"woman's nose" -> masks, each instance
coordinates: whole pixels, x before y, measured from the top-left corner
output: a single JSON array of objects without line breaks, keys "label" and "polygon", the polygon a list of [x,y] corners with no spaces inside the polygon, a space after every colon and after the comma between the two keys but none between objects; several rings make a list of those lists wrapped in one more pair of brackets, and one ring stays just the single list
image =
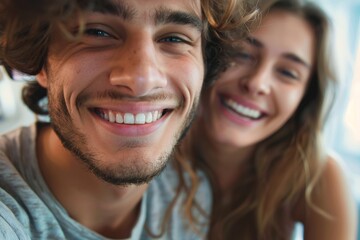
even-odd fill
[{"label": "woman's nose", "polygon": [[255,96],[267,95],[270,93],[271,89],[272,74],[271,73],[271,66],[262,63],[258,63],[257,65],[252,67],[251,70],[247,71],[246,75],[241,79],[240,83],[240,87],[248,93]]}]

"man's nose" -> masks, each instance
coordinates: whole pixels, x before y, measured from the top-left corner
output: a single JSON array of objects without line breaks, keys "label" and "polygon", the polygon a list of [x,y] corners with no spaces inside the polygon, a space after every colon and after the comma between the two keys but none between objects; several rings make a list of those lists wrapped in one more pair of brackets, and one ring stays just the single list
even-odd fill
[{"label": "man's nose", "polygon": [[144,35],[142,37],[134,39],[133,41],[128,41],[116,55],[114,66],[110,74],[110,83],[119,87],[123,93],[132,96],[144,96],[151,93],[153,90],[165,87],[167,84],[167,80],[164,69],[164,60],[161,56],[156,47],[156,43],[150,36]]}]

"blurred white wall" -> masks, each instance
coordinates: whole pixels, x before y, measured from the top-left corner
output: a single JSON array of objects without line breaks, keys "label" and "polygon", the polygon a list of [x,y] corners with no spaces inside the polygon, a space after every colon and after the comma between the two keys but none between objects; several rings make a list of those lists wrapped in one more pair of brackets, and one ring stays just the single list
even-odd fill
[{"label": "blurred white wall", "polygon": [[0,134],[10,131],[19,127],[20,126],[30,125],[35,122],[35,115],[25,106],[21,100],[21,91],[24,84],[23,82],[17,82],[10,79],[1,65],[0,67]]}]

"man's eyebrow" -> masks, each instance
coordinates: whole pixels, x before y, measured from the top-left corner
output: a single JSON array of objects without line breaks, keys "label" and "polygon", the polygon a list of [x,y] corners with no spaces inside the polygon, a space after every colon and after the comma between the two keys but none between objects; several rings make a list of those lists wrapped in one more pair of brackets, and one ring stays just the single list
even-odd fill
[{"label": "man's eyebrow", "polygon": [[95,0],[91,6],[90,9],[91,11],[100,13],[113,15],[121,17],[124,20],[130,20],[135,16],[136,12],[136,10],[127,5],[122,1],[119,1],[115,4],[113,1],[109,0]]},{"label": "man's eyebrow", "polygon": [[171,23],[183,25],[191,25],[191,26],[196,28],[200,33],[203,29],[203,25],[202,21],[199,17],[194,14],[191,14],[187,12],[174,10],[165,8],[161,8],[157,10],[156,9],[155,17],[154,15],[156,25],[163,24]]}]

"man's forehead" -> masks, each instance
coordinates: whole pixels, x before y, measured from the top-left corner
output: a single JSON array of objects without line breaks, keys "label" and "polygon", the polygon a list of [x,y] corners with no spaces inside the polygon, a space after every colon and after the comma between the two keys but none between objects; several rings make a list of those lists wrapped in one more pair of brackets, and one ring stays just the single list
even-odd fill
[{"label": "man's forehead", "polygon": [[152,22],[157,25],[162,24],[170,23],[191,25],[201,31],[203,27],[202,25],[200,0],[165,0],[167,1],[159,0],[94,0],[94,4],[91,7],[92,11],[104,14],[116,15],[126,21],[134,21],[148,22],[146,21]]},{"label": "man's forehead", "polygon": [[157,12],[165,9],[175,11],[182,11],[190,13],[195,15],[201,18],[201,5],[200,0],[144,0],[94,0],[94,8],[96,11],[100,11],[104,13],[108,13],[117,14],[126,18],[134,17],[146,13],[151,16],[155,16]]}]

